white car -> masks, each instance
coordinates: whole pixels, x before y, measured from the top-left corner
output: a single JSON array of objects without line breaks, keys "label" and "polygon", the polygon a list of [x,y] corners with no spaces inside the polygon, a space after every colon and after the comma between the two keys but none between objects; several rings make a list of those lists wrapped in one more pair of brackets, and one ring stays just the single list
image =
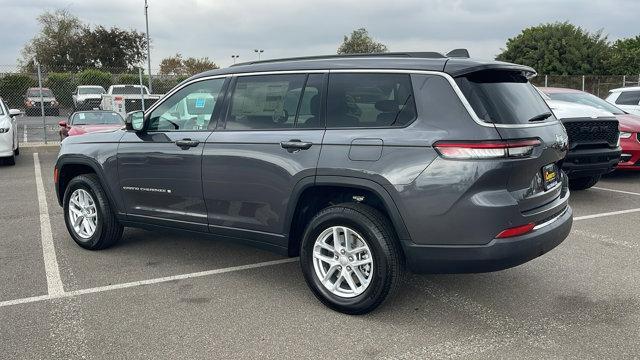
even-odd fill
[{"label": "white car", "polygon": [[17,126],[15,117],[21,113],[20,110],[14,109],[8,109],[1,97],[0,99],[0,159],[6,160],[9,165],[15,165],[15,156],[19,155],[19,146],[17,134]]},{"label": "white car", "polygon": [[635,87],[627,87],[614,89],[610,90],[610,94],[608,96],[605,100],[610,103],[615,105],[625,111],[632,114],[640,115],[640,85]]},{"label": "white car", "polygon": [[105,89],[102,86],[88,85],[77,86],[72,96],[74,108],[76,110],[91,110],[96,109],[100,107],[102,98],[102,94],[106,93]]}]

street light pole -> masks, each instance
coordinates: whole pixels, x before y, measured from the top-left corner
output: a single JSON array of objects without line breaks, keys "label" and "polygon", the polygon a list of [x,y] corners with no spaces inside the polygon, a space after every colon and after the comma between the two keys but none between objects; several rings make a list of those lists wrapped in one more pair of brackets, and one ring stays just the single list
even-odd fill
[{"label": "street light pole", "polygon": [[261,58],[261,54],[265,51],[262,49],[254,49],[254,52],[257,53],[258,57],[258,60],[262,59]]},{"label": "street light pole", "polygon": [[233,64],[235,64],[237,59],[239,58],[239,55],[231,55],[231,56],[233,60]]},{"label": "street light pole", "polygon": [[149,23],[148,20],[148,5],[147,0],[145,0],[145,12],[146,30],[147,52],[148,77],[149,81],[148,85],[150,94],[151,93],[153,93],[152,83],[151,78],[151,69],[150,48]]}]

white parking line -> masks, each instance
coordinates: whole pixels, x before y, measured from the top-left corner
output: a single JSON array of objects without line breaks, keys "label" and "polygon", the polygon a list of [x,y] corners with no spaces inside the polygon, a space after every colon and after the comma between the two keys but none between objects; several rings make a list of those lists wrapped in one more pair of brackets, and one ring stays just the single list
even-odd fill
[{"label": "white parking line", "polygon": [[19,299],[4,301],[0,302],[0,308],[3,307],[21,304],[30,303],[61,298],[67,298],[87,294],[97,293],[146,285],[169,282],[173,281],[206,276],[233,272],[264,267],[294,262],[299,258],[286,258],[286,259],[263,262],[212,270],[198,272],[171,276],[131,282],[91,288],[59,293]]},{"label": "white parking line", "polygon": [[27,134],[27,127],[26,123],[23,127],[23,142],[27,143],[26,142],[28,141]]},{"label": "white parking line", "polygon": [[598,187],[592,187],[592,189],[607,191],[620,193],[624,194],[640,196],[640,193],[634,192],[625,191],[621,190],[613,189]]},{"label": "white parking line", "polygon": [[640,212],[640,208],[635,208],[633,209],[632,209],[617,211],[602,213],[595,214],[583,216],[576,217],[572,220],[577,221],[584,220],[598,218],[602,217],[619,215],[631,213]]},{"label": "white parking line", "polygon": [[64,290],[60,274],[54,245],[48,208],[41,172],[38,152],[33,154],[36,181],[37,195],[39,205],[41,232],[41,237],[48,291],[49,296],[64,294]]}]

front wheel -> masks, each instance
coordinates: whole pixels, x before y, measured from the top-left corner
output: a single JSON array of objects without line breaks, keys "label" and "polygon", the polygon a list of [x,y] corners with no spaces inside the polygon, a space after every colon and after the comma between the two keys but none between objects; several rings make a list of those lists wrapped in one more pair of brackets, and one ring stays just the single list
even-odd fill
[{"label": "front wheel", "polygon": [[601,176],[597,175],[598,176],[588,177],[583,177],[571,179],[569,179],[569,186],[571,190],[584,190],[592,187],[600,180]]},{"label": "front wheel", "polygon": [[375,309],[394,293],[400,283],[404,270],[404,262],[395,232],[388,219],[380,211],[366,205],[348,203],[329,207],[322,210],[312,219],[304,233],[301,248],[300,262],[305,279],[315,296],[325,305],[337,311],[348,314],[365,314]]},{"label": "front wheel", "polygon": [[95,250],[104,249],[114,244],[122,237],[123,227],[118,221],[109,203],[106,195],[96,175],[92,174],[85,174],[73,178],[68,185],[64,197],[64,216],[67,229],[75,242],[84,249]]}]

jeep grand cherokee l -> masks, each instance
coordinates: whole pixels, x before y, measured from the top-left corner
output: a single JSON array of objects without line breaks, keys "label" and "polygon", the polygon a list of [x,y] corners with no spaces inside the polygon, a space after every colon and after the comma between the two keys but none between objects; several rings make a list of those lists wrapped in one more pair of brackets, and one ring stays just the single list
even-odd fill
[{"label": "jeep grand cherokee l", "polygon": [[87,249],[103,249],[119,240],[125,226],[198,232],[240,241],[291,256],[299,256],[304,278],[319,300],[333,309],[350,314],[363,314],[379,306],[400,284],[403,271],[453,273],[492,271],[515,266],[541,255],[564,241],[573,223],[567,181],[559,166],[568,149],[565,131],[527,78],[535,73],[531,68],[507,63],[448,57],[435,53],[316,57],[255,62],[202,73],[177,86],[147,111],[128,114],[125,129],[67,138],[62,144],[55,170],[56,189],[69,233],[78,245]]}]

